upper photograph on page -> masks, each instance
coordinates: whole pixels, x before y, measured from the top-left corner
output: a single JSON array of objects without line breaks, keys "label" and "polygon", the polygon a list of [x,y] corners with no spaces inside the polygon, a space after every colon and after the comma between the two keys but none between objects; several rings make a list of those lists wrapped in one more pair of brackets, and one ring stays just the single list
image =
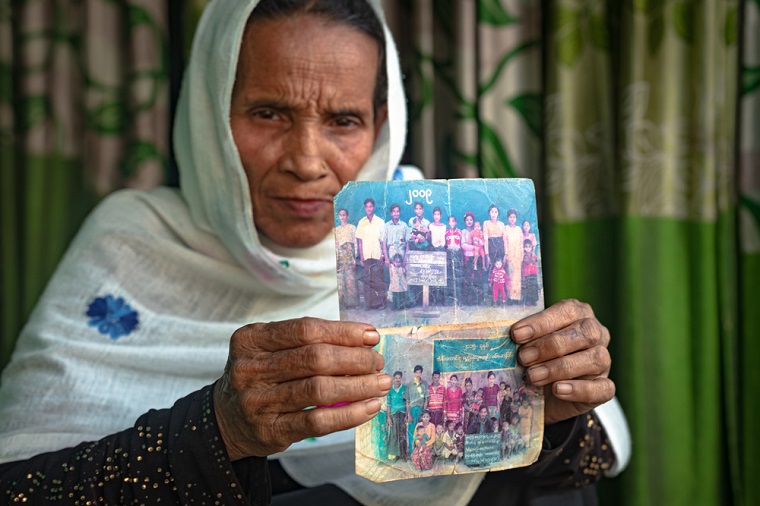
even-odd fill
[{"label": "upper photograph on page", "polygon": [[381,328],[445,324],[465,324],[519,319],[544,308],[540,246],[534,185],[530,179],[468,179],[464,180],[433,180],[348,183],[335,198],[335,242],[341,319],[345,321],[364,321]]}]

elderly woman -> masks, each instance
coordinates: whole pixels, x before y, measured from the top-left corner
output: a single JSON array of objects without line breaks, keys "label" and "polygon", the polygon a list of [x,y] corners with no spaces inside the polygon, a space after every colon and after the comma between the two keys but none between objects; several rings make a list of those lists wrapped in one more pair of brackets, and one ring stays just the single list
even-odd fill
[{"label": "elderly woman", "polygon": [[[381,356],[371,349],[380,338],[371,324],[338,322],[332,197],[351,179],[387,179],[397,164],[403,147],[405,112],[397,58],[377,5],[356,1],[214,0],[200,22],[178,106],[174,142],[181,173],[181,190],[125,191],[107,198],[82,227],[23,332],[0,389],[0,482],[3,501],[177,504],[267,504],[274,483],[274,503],[324,503],[465,504],[479,491],[506,490],[515,499],[540,490],[525,479],[498,473],[491,489],[481,473],[377,485],[353,475],[352,432],[346,431],[375,417],[392,385]],[[547,387],[546,432],[552,446],[531,469],[538,476],[586,476],[579,472],[589,451],[608,464],[611,454],[602,450],[602,434],[588,410],[613,398],[607,332],[586,305],[568,300],[512,326],[532,383]],[[281,454],[280,478],[269,480],[267,458],[292,446],[303,451]],[[310,488],[289,494],[276,494],[286,473]],[[556,449],[585,435],[592,441],[583,448],[568,444],[561,458]],[[330,410],[304,408],[339,404]],[[574,478],[553,485],[575,485]]]}]

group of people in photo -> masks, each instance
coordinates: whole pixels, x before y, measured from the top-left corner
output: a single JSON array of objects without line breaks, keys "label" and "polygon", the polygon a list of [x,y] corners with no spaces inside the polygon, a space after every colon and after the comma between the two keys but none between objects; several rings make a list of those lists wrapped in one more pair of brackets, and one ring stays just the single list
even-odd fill
[{"label": "group of people in photo", "polygon": [[511,384],[516,382],[512,371],[499,371],[500,379],[493,370],[486,373],[470,373],[450,374],[443,380],[440,371],[433,371],[429,383],[423,378],[424,366],[416,365],[413,369],[413,378],[407,382],[403,371],[394,371],[392,387],[386,398],[384,427],[380,427],[384,453],[381,457],[393,462],[398,460],[409,461],[419,471],[431,470],[435,464],[455,464],[465,460],[465,442],[468,436],[495,433],[500,433],[498,453],[501,460],[523,453],[531,444],[531,434],[533,426],[533,404],[536,393],[530,386],[522,385],[513,391]]},{"label": "group of people in photo", "polygon": [[414,215],[406,222],[401,220],[401,206],[395,202],[389,206],[390,221],[377,217],[375,199],[367,197],[364,201],[364,215],[355,225],[349,223],[349,211],[341,207],[338,212],[340,223],[335,229],[339,294],[341,307],[349,308],[384,309],[390,304],[391,309],[399,310],[422,305],[423,286],[408,281],[409,251],[446,252],[446,286],[430,286],[430,304],[437,306],[454,305],[536,305],[539,298],[539,266],[536,237],[528,220],[518,225],[517,209],[508,208],[506,224],[500,220],[501,212],[497,205],[491,204],[487,211],[488,219],[481,224],[470,210],[462,216],[464,227],[460,229],[457,217],[450,214],[446,219],[439,205],[432,208],[432,222],[425,218],[425,205],[419,201],[413,203]]}]

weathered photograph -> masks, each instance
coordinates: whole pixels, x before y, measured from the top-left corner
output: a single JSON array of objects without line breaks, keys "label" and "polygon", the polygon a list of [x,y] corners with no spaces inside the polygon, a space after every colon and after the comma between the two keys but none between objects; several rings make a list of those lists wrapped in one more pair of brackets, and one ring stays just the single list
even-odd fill
[{"label": "weathered photograph", "polygon": [[508,336],[509,325],[471,324],[398,329],[384,334],[376,349],[386,358],[385,372],[393,377],[393,382],[380,413],[372,420],[356,429],[356,473],[379,482],[438,475],[445,475],[497,470],[529,465],[537,459],[543,438],[544,402],[541,390],[529,384],[516,360],[516,345]]},{"label": "weathered photograph", "polygon": [[336,225],[335,230],[339,299],[342,320],[369,321],[380,327],[437,324],[458,324],[517,319],[535,312],[544,305],[541,277],[541,258],[534,186],[530,179],[511,179],[478,180],[362,182],[350,182],[335,198]]}]

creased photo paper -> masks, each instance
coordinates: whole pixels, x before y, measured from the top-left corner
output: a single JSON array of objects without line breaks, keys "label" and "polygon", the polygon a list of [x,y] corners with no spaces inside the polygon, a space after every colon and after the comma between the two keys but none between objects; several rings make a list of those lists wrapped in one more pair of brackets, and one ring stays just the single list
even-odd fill
[{"label": "creased photo paper", "polygon": [[530,179],[473,179],[461,180],[350,182],[335,198],[335,242],[341,320],[371,322],[382,335],[376,349],[385,357],[385,372],[393,377],[393,385],[377,417],[356,429],[356,473],[376,482],[431,476],[499,470],[529,465],[538,458],[543,438],[544,400],[542,389],[530,385],[516,357],[516,346],[509,336],[510,325],[544,308],[540,246],[534,186]]}]

